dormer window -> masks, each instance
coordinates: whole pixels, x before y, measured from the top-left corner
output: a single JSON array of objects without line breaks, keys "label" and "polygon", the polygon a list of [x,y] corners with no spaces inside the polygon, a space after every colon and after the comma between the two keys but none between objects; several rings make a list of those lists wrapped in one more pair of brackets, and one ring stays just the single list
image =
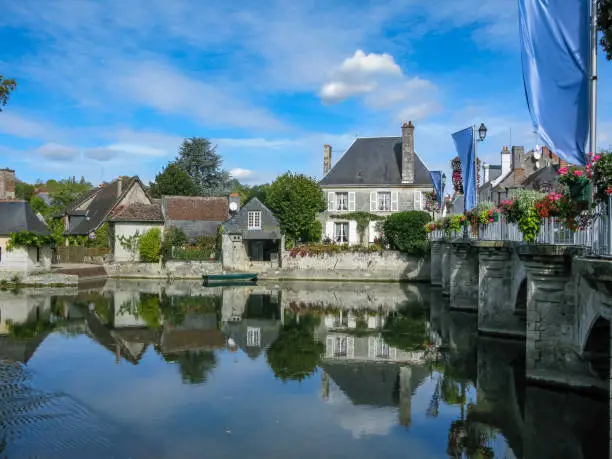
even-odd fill
[{"label": "dormer window", "polygon": [[248,214],[248,229],[251,230],[261,230],[261,211],[249,211]]}]

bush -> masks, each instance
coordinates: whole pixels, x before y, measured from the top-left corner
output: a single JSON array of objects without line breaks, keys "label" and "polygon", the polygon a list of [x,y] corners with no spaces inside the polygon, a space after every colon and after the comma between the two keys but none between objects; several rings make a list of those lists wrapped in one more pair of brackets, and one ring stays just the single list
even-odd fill
[{"label": "bush", "polygon": [[306,242],[320,242],[322,237],[322,232],[323,230],[321,220],[316,219],[309,225],[302,239]]},{"label": "bush", "polygon": [[159,262],[161,245],[161,230],[158,228],[152,228],[142,235],[139,240],[139,252],[141,261],[152,263]]},{"label": "bush", "polygon": [[428,248],[427,234],[424,227],[431,219],[430,215],[426,212],[420,211],[409,211],[405,212],[401,212],[390,215],[383,223],[383,230],[384,236],[390,245],[392,249],[398,250],[404,253],[416,255],[423,255],[427,252]]},{"label": "bush", "polygon": [[171,242],[172,246],[177,247],[181,247],[187,245],[188,239],[185,233],[179,228],[175,227],[172,227],[167,230],[166,237],[169,237]]}]

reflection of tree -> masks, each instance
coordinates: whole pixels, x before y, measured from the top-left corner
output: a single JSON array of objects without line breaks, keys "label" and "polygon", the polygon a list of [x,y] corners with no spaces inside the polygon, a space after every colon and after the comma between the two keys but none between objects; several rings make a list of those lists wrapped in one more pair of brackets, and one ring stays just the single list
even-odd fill
[{"label": "reflection of tree", "polygon": [[183,352],[163,355],[165,361],[178,364],[183,382],[189,384],[201,384],[205,383],[209,375],[216,366],[217,361],[214,352],[208,351],[187,351]]},{"label": "reflection of tree", "polygon": [[324,348],[323,344],[315,341],[313,336],[315,327],[319,324],[321,318],[311,315],[291,317],[287,320],[276,341],[266,350],[266,359],[276,377],[284,381],[291,380],[300,381],[313,374],[319,364]]},{"label": "reflection of tree", "polygon": [[8,323],[8,328],[11,336],[16,339],[20,340],[31,339],[41,334],[51,332],[56,329],[56,324],[39,318],[37,318],[33,321],[28,320],[27,322],[20,324]]},{"label": "reflection of tree", "polygon": [[146,294],[143,293],[137,308],[137,314],[145,323],[148,328],[157,329],[161,327],[161,315],[158,295]]},{"label": "reflection of tree", "polygon": [[175,326],[179,326],[183,324],[188,313],[193,312],[201,314],[213,312],[219,314],[221,306],[222,300],[221,296],[168,296],[164,291],[161,296],[160,305],[161,311],[165,320]]},{"label": "reflection of tree", "polygon": [[384,339],[389,346],[404,350],[409,350],[422,349],[429,343],[427,323],[427,314],[425,310],[419,308],[411,307],[394,313],[389,316],[383,329]]}]

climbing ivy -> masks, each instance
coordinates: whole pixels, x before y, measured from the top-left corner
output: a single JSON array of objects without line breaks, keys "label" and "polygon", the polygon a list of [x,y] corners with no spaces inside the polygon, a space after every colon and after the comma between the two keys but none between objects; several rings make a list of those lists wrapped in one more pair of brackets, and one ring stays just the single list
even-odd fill
[{"label": "climbing ivy", "polygon": [[19,231],[21,232],[10,233],[8,243],[6,248],[9,252],[18,247],[28,248],[31,247],[35,247],[39,248],[48,245],[53,244],[54,240],[52,236],[41,235],[31,231]]},{"label": "climbing ivy", "polygon": [[369,225],[370,221],[380,221],[386,218],[371,213],[359,211],[343,214],[330,215],[330,218],[335,219],[352,220],[356,221],[357,225],[357,231],[360,237],[360,241],[364,241],[365,232]]}]

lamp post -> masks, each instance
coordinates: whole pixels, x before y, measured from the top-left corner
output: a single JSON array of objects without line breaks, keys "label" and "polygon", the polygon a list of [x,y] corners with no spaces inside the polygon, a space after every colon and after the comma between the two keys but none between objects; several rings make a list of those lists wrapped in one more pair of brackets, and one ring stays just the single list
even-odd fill
[{"label": "lamp post", "polygon": [[440,215],[443,216],[444,214],[444,207],[446,179],[446,174],[442,172],[441,179],[441,187],[439,200],[440,206]]},{"label": "lamp post", "polygon": [[[476,125],[473,125],[473,135],[474,167],[474,188],[475,186],[474,195],[474,203],[477,204],[478,202],[478,179],[477,181],[478,173],[478,165],[477,147],[476,149],[477,142],[482,142],[485,140],[487,133],[487,128],[484,123],[481,123],[477,129]],[[463,237],[466,239],[470,238],[468,237],[467,223],[464,227],[464,232]],[[466,203],[466,194],[464,194],[464,216],[467,212]]]}]

